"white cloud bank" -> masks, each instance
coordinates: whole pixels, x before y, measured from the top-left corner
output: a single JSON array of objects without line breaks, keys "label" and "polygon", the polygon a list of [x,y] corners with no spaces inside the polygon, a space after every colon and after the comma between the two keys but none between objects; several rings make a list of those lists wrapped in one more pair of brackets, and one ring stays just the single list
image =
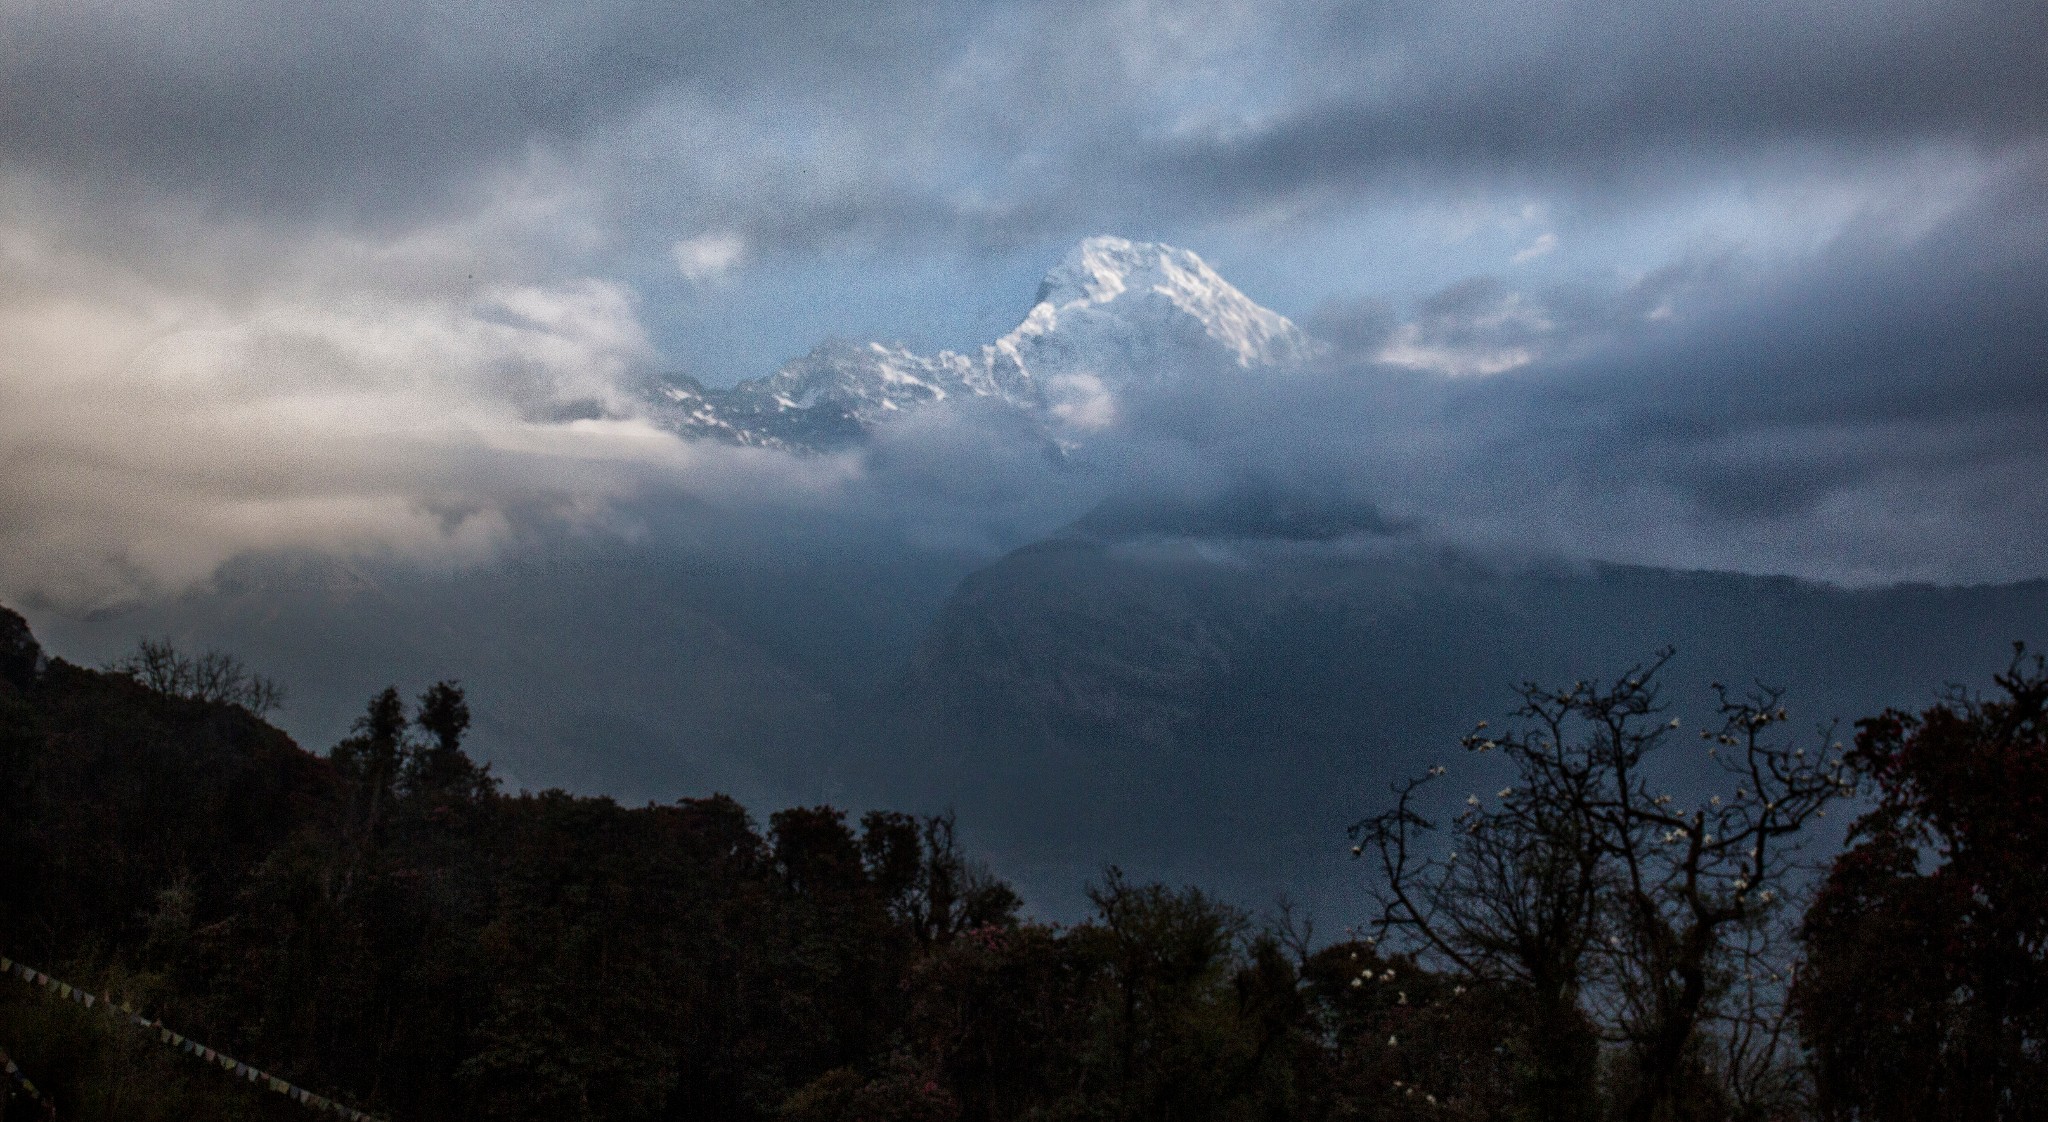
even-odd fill
[{"label": "white cloud bank", "polygon": [[0,449],[0,598],[40,598],[81,609],[203,583],[223,561],[249,551],[294,549],[461,564],[485,558],[529,526],[587,526],[613,518],[614,505],[656,484],[671,489],[747,490],[765,472],[800,494],[812,479],[829,485],[837,466],[686,443],[643,418],[635,385],[655,357],[626,288],[586,276],[535,282],[414,283],[453,242],[435,237],[377,247],[374,253],[410,259],[367,274],[309,265],[324,255],[303,252],[249,294],[220,279],[160,278],[17,227],[0,231],[7,281],[0,295]]},{"label": "white cloud bank", "polygon": [[677,242],[672,252],[679,270],[687,280],[700,283],[719,280],[743,262],[747,255],[747,242],[742,236],[728,232],[713,232]]}]

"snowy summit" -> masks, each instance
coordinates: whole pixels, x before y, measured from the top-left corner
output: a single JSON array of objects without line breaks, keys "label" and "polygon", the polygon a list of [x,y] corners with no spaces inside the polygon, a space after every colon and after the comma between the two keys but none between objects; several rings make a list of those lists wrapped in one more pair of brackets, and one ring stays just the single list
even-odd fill
[{"label": "snowy summit", "polygon": [[1285,317],[1253,302],[1190,250],[1099,235],[1080,242],[1042,280],[1034,304],[1017,327],[973,354],[918,355],[901,344],[829,342],[769,375],[717,391],[680,379],[664,388],[663,413],[678,432],[748,444],[801,448],[842,446],[897,415],[951,401],[994,400],[1031,414],[1049,428],[1086,431],[1112,419],[1116,393],[1134,383],[1239,369],[1297,364],[1314,355],[1320,346]]}]

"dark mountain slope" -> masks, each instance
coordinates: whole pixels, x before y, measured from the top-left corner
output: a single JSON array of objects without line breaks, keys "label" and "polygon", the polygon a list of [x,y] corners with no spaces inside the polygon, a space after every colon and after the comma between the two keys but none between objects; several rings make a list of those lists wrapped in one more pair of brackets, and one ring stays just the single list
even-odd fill
[{"label": "dark mountain slope", "polygon": [[1781,685],[1804,724],[1853,720],[1891,705],[1919,705],[1959,673],[1976,682],[2003,665],[2013,639],[2048,638],[2048,582],[1958,589],[1912,585],[1859,591],[1780,578],[1557,562],[1514,565],[1421,545],[1393,534],[1243,538],[1094,531],[1026,547],[961,583],[914,659],[883,773],[920,780],[894,797],[949,801],[1000,836],[987,839],[1005,869],[1032,887],[1080,882],[1090,861],[1120,860],[1148,874],[1199,880],[1261,897],[1279,884],[1348,914],[1352,871],[1344,859],[1343,827],[1370,808],[1394,775],[1435,762],[1461,764],[1456,740],[1475,720],[1503,715],[1515,683],[1611,676],[1667,645],[1676,647],[1674,712],[1692,719],[1705,714],[1711,681]]},{"label": "dark mountain slope", "polygon": [[[191,919],[203,924],[229,911],[247,873],[293,831],[329,820],[337,809],[338,782],[331,765],[302,751],[280,731],[237,707],[165,696],[128,679],[38,657],[39,670],[0,678],[0,878],[9,888],[0,898],[0,928],[18,955],[70,956],[89,946],[139,937],[162,889],[181,883],[195,906]],[[19,617],[0,608],[0,627],[27,641],[16,648],[40,653]]]},{"label": "dark mountain slope", "polygon": [[169,636],[183,648],[231,650],[284,684],[289,694],[275,721],[309,744],[339,739],[371,693],[394,681],[413,691],[441,678],[461,679],[477,718],[471,747],[515,787],[556,786],[638,802],[719,788],[758,806],[833,797],[829,763],[854,735],[858,712],[897,674],[947,590],[986,557],[873,546],[821,532],[778,534],[732,521],[663,529],[644,542],[572,541],[454,574],[305,558],[247,558],[232,565],[209,589],[89,620],[36,612],[36,626],[52,647],[80,660],[115,659],[142,637]]}]

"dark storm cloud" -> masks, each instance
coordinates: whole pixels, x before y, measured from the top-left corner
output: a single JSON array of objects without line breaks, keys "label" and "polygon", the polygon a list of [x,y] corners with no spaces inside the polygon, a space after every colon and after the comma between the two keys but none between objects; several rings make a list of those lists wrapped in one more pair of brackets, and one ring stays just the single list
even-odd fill
[{"label": "dark storm cloud", "polygon": [[720,3],[589,5],[400,4],[369,0],[312,5],[215,0],[197,5],[9,5],[0,57],[0,165],[35,170],[95,198],[126,189],[283,214],[407,219],[483,170],[545,151],[578,164],[624,222],[683,207],[768,246],[1008,246],[1126,223],[1160,226],[1306,190],[1353,200],[1394,176],[1603,175],[1776,152],[1819,157],[1838,149],[1932,141],[1995,149],[2040,131],[2048,113],[2048,14],[2026,1],[1855,9],[1819,5],[1451,5],[1203,4],[1168,13],[1143,4]]},{"label": "dark storm cloud", "polygon": [[[2002,181],[1938,226],[1910,240],[1845,237],[1830,252],[1775,271],[1724,259],[1680,264],[1608,295],[1582,289],[1520,290],[1498,277],[1472,278],[1426,299],[1395,323],[1381,304],[1356,307],[1355,345],[1313,376],[1269,378],[1256,393],[1212,384],[1172,388],[1128,408],[1130,436],[1177,463],[1164,479],[1292,478],[1321,489],[1340,479],[1354,497],[1454,539],[1666,565],[1785,572],[1836,580],[2004,580],[2035,576],[2048,541],[2048,499],[2038,483],[2048,444],[2048,296],[2048,197],[2039,192],[2041,160],[2014,165]],[[1528,360],[1495,375],[1472,373],[1471,359],[1518,349]],[[1436,370],[1387,363],[1417,352],[1435,356]],[[1330,307],[1318,321],[1340,339],[1345,308]]]},{"label": "dark storm cloud", "polygon": [[1178,137],[1159,146],[1153,157],[1169,181],[1192,181],[1227,198],[1256,198],[1307,191],[1350,195],[1384,178],[1436,181],[1451,173],[1591,183],[1698,171],[1703,164],[1745,163],[1764,155],[1795,159],[1838,158],[1927,142],[1993,150],[2043,134],[2048,107],[2048,9],[2030,0],[1988,0],[1979,3],[1851,5],[1785,4],[1471,4],[1337,9],[1313,30],[1322,55],[1303,68],[1323,77],[1267,120]]},{"label": "dark storm cloud", "polygon": [[[2047,27],[2039,4],[1686,6],[1156,3],[457,5],[384,2],[52,5],[0,3],[0,328],[0,429],[15,435],[5,587],[105,569],[180,587],[241,551],[286,548],[478,557],[519,536],[519,511],[544,500],[581,525],[646,494],[744,494],[806,510],[841,502],[921,538],[992,550],[1052,528],[1095,492],[1296,462],[1384,493],[1391,515],[1680,561],[1876,574],[2007,572],[1975,545],[1998,508],[2031,512],[2022,464],[2039,450]],[[1129,403],[1124,429],[1059,467],[971,416],[926,418],[884,436],[868,456],[794,465],[675,445],[636,412],[650,371],[695,366],[673,302],[759,285],[731,308],[776,323],[861,289],[868,306],[937,302],[891,287],[936,258],[1057,257],[1066,238],[1107,230],[1224,241],[1305,261],[1307,322],[1339,356],[1321,375],[1261,387],[1217,383]],[[1357,245],[1461,195],[1506,249],[1434,230],[1375,258],[1305,244]],[[1727,220],[1729,246],[1639,235],[1724,220],[1691,192],[1703,181],[1763,202]],[[943,299],[1021,308],[1031,293],[988,284]],[[1371,275],[1438,253],[1402,281]],[[913,334],[941,314],[904,306]],[[1812,524],[1840,537],[1787,546]]]},{"label": "dark storm cloud", "polygon": [[1353,203],[1399,179],[1442,186],[1446,176],[1601,178],[1770,155],[1829,160],[1871,147],[1934,143],[1997,149],[2039,132],[2048,113],[2048,18],[2039,4],[2008,2],[1861,10],[1819,5],[1375,5],[1201,3],[1167,11],[1144,4],[721,3],[586,5],[399,4],[370,0],[311,5],[215,0],[187,5],[9,5],[0,57],[0,167],[37,172],[90,199],[192,198],[221,211],[406,223],[491,169],[543,154],[566,162],[604,220],[642,227],[677,217],[743,233],[757,252],[804,252],[822,245],[997,250],[1114,227],[1166,228],[1305,193]]},{"label": "dark storm cloud", "polygon": [[2048,197],[2048,151],[2013,165],[1994,187],[1940,225],[1905,244],[1847,237],[1788,276],[1764,279],[1721,296],[1700,325],[1671,332],[1637,350],[1575,370],[1533,371],[1516,380],[1531,399],[1549,396],[1612,405],[1667,425],[1682,423],[1705,436],[1771,424],[1931,424],[2040,416],[2048,402],[2048,328],[2039,311],[2048,304]]},{"label": "dark storm cloud", "polygon": [[257,204],[290,212],[333,206],[371,214],[404,208],[478,166],[518,156],[531,144],[565,143],[634,111],[658,91],[684,90],[714,105],[772,100],[783,106],[914,81],[940,44],[952,39],[965,6],[906,4],[818,5],[798,2],[581,4],[395,3],[366,0],[311,4],[217,0],[200,4],[9,5],[0,73],[0,149],[9,163],[34,166],[95,191],[139,185],[158,192],[198,194],[230,207]]}]

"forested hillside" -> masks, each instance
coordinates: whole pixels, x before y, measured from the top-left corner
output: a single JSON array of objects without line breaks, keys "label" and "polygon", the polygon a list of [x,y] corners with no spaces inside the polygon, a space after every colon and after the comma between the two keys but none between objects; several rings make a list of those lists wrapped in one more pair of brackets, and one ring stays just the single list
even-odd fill
[{"label": "forested hillside", "polygon": [[[290,1119],[358,1109],[389,1119],[815,1120],[1927,1117],[1967,1102],[1983,1117],[2026,1118],[2042,1085],[2039,924],[2014,907],[2036,889],[2040,862],[1957,860],[1929,875],[1896,858],[1947,829],[1943,852],[1964,859],[1984,844],[1956,821],[2004,822],[2002,836],[2038,848],[2046,750],[2039,670],[2007,675],[2009,699],[1869,724],[1850,760],[1798,757],[1774,741],[1788,805],[1809,814],[1875,776],[1881,808],[1807,920],[1821,984],[1795,989],[1800,1022],[1830,1036],[1756,1041],[1769,1005],[1739,973],[1766,962],[1746,936],[1795,918],[1758,890],[1785,870],[1697,846],[1659,849],[1629,818],[1617,847],[1572,849],[1590,873],[1541,976],[1479,924],[1446,941],[1419,922],[1441,913],[1386,905],[1385,887],[1421,889],[1470,918],[1518,898],[1471,894],[1449,864],[1384,883],[1376,936],[1355,930],[1333,941],[1280,917],[1257,921],[1196,889],[1134,883],[1107,869],[1089,890],[1092,915],[1071,927],[1022,916],[1019,897],[961,852],[950,820],[824,807],[772,813],[764,827],[722,795],[625,808],[608,799],[505,792],[461,747],[470,714],[455,683],[371,698],[352,735],[321,756],[308,753],[255,714],[273,696],[231,662],[210,679],[139,664],[104,671],[45,657],[18,616],[0,609],[0,1045],[18,1063],[5,1117]],[[1477,863],[1543,897],[1566,837],[1527,773],[1565,740],[1469,740],[1531,752],[1516,799],[1457,820]],[[1626,750],[1662,743],[1652,673],[1555,695],[1561,713],[1618,715]],[[1872,1004],[1865,982],[1887,971],[1872,934],[1903,920],[1959,974]],[[1939,729],[1939,762],[1982,758],[2000,769],[1995,794],[1974,804],[1929,799],[1924,729]],[[1629,981],[1681,935],[1699,985],[1679,1014]],[[1609,863],[1631,845],[1684,873],[1692,853],[1693,888],[1631,898]],[[1865,1060],[1919,1039],[1884,1026],[1953,1023],[1951,1056],[1940,1039],[1916,1056],[1910,1087]],[[1614,759],[1597,732],[1569,757],[1591,791]],[[262,1072],[248,1079],[193,1058],[200,1042]],[[1737,705],[1726,728],[1769,731],[1771,710]],[[1986,904],[2005,928],[1963,919],[1953,909]],[[1362,822],[1358,853],[1393,835]]]}]

